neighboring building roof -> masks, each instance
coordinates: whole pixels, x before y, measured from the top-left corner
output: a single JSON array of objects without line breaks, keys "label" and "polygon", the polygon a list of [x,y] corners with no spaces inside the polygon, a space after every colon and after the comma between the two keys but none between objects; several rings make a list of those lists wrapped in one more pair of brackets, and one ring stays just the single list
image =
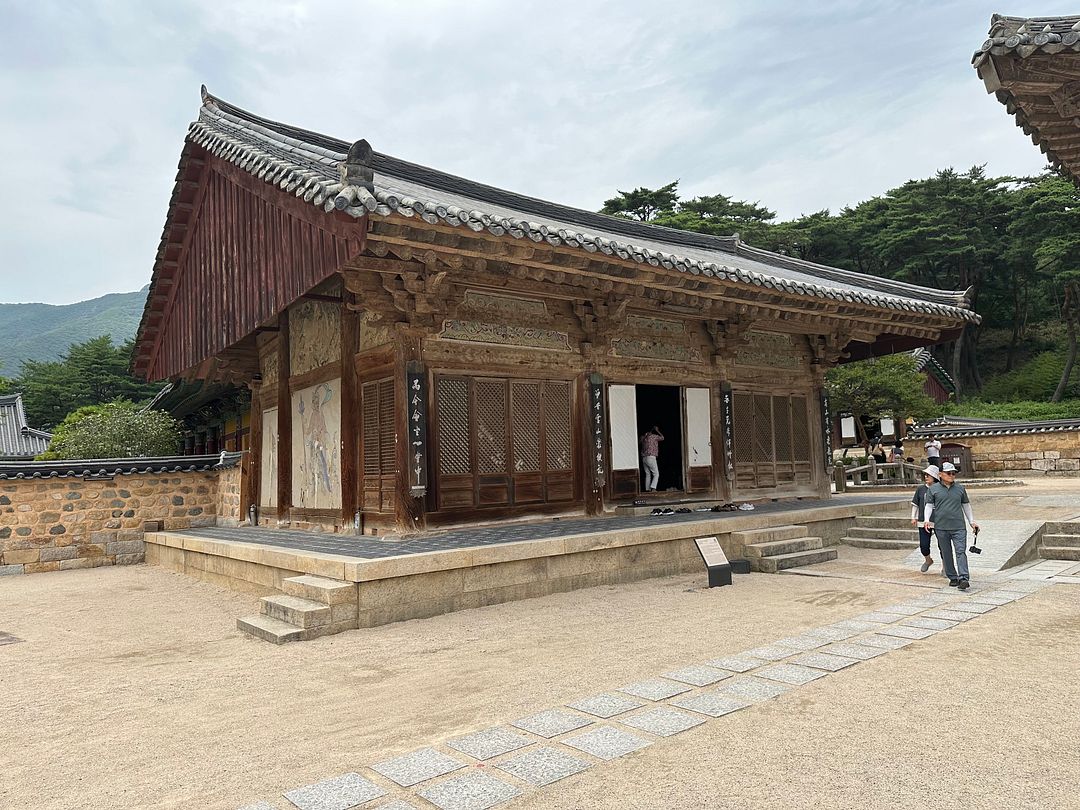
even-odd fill
[{"label": "neighboring building roof", "polygon": [[20,458],[31,459],[46,450],[53,434],[28,427],[21,394],[0,396],[0,459]]},{"label": "neighboring building roof", "polygon": [[916,370],[920,372],[926,371],[932,374],[945,388],[954,393],[957,389],[953,379],[928,348],[924,347],[913,350],[911,353],[916,362]]},{"label": "neighboring building roof", "polygon": [[110,459],[66,460],[16,463],[0,462],[0,479],[51,478],[76,477],[101,478],[140,473],[163,473],[201,471],[234,467],[244,454],[237,452],[223,452],[211,455]]},{"label": "neighboring building roof", "polygon": [[936,420],[921,424],[912,430],[910,434],[922,437],[932,434],[942,437],[967,437],[1059,432],[1068,431],[1080,431],[1080,418],[1035,421],[982,419],[966,417],[945,416]]},{"label": "neighboring building roof", "polygon": [[1045,154],[1052,165],[1080,182],[1080,129],[1076,122],[1080,112],[1080,16],[1042,17],[1012,17],[994,14],[988,37],[971,59],[988,92],[994,93],[1016,120],[1017,124]]}]

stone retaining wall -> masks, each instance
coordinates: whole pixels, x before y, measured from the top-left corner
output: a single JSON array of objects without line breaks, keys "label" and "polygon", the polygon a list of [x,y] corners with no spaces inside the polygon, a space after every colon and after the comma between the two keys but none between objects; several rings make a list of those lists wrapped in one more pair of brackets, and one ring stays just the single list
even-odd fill
[{"label": "stone retaining wall", "polygon": [[215,525],[237,525],[240,518],[240,466],[215,471],[159,473],[131,473],[100,480],[69,477],[46,479],[0,479],[0,575],[23,574],[143,562],[145,551],[143,528],[145,521],[161,521],[166,530]]},{"label": "stone retaining wall", "polygon": [[[1080,477],[1080,431],[1059,431],[1050,433],[1019,434],[1003,436],[974,436],[957,437],[956,441],[970,446],[975,477],[1042,476],[1065,477]],[[949,440],[939,436],[944,443]]]}]

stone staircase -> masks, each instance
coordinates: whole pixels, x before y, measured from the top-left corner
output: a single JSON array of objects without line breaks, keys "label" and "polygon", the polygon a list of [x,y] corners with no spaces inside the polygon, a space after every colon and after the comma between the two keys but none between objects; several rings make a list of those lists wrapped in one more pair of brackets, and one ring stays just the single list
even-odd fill
[{"label": "stone staircase", "polygon": [[822,538],[808,536],[807,526],[788,525],[764,529],[732,532],[732,540],[737,549],[740,545],[753,569],[760,572],[775,573],[781,570],[810,565],[837,559],[836,549],[825,549]]},{"label": "stone staircase", "polygon": [[1080,522],[1047,522],[1044,526],[1039,552],[1041,557],[1045,559],[1080,561]]},{"label": "stone staircase", "polygon": [[847,545],[860,548],[899,550],[917,549],[919,545],[918,528],[911,526],[909,517],[858,516],[854,524],[840,541]]},{"label": "stone staircase", "polygon": [[355,583],[309,575],[303,575],[282,580],[284,593],[261,598],[261,614],[237,619],[237,628],[255,637],[277,644],[305,640],[357,628],[358,614],[358,591]]}]

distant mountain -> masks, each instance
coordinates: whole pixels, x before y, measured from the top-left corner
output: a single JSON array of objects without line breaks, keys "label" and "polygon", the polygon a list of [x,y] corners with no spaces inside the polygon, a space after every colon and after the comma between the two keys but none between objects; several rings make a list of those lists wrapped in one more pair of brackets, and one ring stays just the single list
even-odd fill
[{"label": "distant mountain", "polygon": [[13,377],[18,373],[23,360],[56,360],[70,345],[108,334],[117,345],[134,336],[141,318],[148,288],[136,292],[109,294],[98,298],[66,305],[32,304],[0,304],[0,376]]}]

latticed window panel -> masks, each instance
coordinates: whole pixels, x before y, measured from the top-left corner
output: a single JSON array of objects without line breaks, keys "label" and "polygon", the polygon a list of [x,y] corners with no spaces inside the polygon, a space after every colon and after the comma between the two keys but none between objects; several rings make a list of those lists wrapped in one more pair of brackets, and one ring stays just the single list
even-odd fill
[{"label": "latticed window panel", "polygon": [[797,461],[809,462],[811,458],[811,448],[809,424],[809,417],[806,398],[801,396],[791,397],[793,458]]},{"label": "latticed window panel", "polygon": [[511,384],[512,412],[511,432],[513,447],[513,455],[512,468],[515,473],[540,472],[540,382],[515,382]]},{"label": "latticed window panel", "polygon": [[469,402],[468,382],[464,379],[443,377],[438,379],[436,408],[438,421],[439,470],[441,475],[462,475],[471,473],[470,453]]},{"label": "latticed window panel", "polygon": [[379,382],[364,383],[361,390],[362,406],[362,435],[363,469],[365,475],[378,475],[381,469],[379,447],[379,398],[378,394]]},{"label": "latticed window panel", "polygon": [[754,422],[753,445],[753,460],[757,463],[769,463],[773,462],[771,402],[771,397],[767,395],[754,395],[753,400]]},{"label": "latticed window panel", "polygon": [[754,459],[754,400],[751,394],[736,392],[733,396],[733,419],[734,460],[738,463],[752,463]]},{"label": "latticed window panel", "polygon": [[475,379],[474,386],[476,433],[476,461],[479,474],[494,474],[507,472],[507,384],[506,380],[488,379]]},{"label": "latticed window panel", "polygon": [[389,379],[380,380],[378,386],[379,428],[379,454],[381,473],[385,475],[396,470],[395,435],[395,401],[393,380]]},{"label": "latticed window panel", "polygon": [[547,471],[569,470],[571,466],[571,400],[569,383],[548,381],[544,385],[544,412]]},{"label": "latticed window panel", "polygon": [[773,424],[775,455],[776,462],[792,462],[792,438],[790,402],[788,397],[773,397]]}]

